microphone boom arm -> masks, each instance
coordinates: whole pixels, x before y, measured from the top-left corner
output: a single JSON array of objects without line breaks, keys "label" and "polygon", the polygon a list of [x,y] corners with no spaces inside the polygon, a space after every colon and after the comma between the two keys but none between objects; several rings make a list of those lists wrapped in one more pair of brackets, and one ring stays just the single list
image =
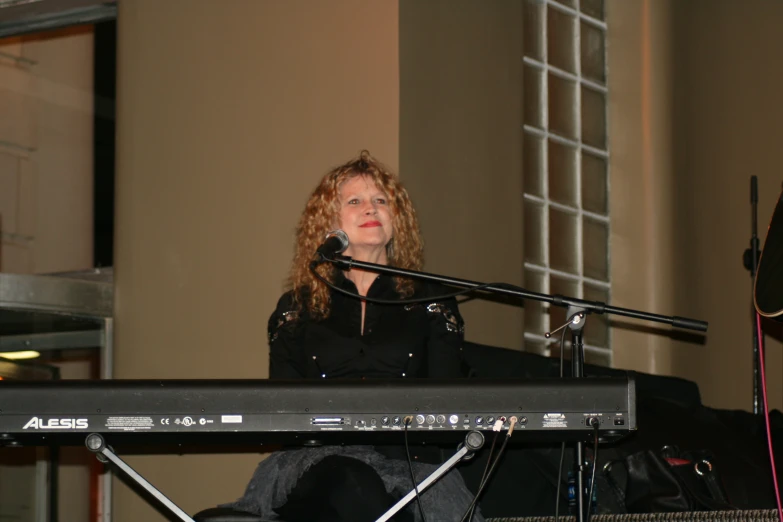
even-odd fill
[{"label": "microphone boom arm", "polygon": [[709,324],[705,321],[682,317],[657,314],[626,308],[611,306],[599,301],[589,301],[557,294],[553,295],[535,292],[511,285],[507,288],[499,286],[487,285],[478,282],[411,270],[404,269],[355,260],[347,256],[336,255],[332,259],[323,259],[332,263],[343,269],[359,268],[389,275],[411,277],[463,288],[475,288],[481,286],[483,291],[546,302],[562,307],[567,307],[571,306],[581,308],[590,313],[603,314],[612,314],[666,324],[679,328],[703,332],[707,331]]}]

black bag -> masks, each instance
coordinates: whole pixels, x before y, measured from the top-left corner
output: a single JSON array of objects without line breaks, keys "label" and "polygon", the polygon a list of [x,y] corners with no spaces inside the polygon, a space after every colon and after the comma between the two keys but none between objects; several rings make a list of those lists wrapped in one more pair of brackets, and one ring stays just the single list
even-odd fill
[{"label": "black bag", "polygon": [[714,465],[712,455],[705,451],[681,453],[677,447],[665,447],[659,452],[645,450],[634,453],[620,460],[608,461],[603,467],[603,475],[607,483],[619,502],[630,513],[680,512],[689,511],[735,510],[727,497],[718,468]]},{"label": "black bag", "polygon": [[[647,398],[638,401],[637,412],[639,423],[638,432],[616,443],[601,445],[598,452],[598,466],[596,472],[597,514],[650,513],[661,512],[748,509],[770,509],[775,507],[775,495],[762,431],[754,428],[758,416],[715,410],[701,406],[687,407],[665,400]],[[550,505],[546,514],[551,514],[555,505],[554,491],[557,486],[559,446],[527,451],[532,464],[529,469],[548,483],[550,491],[536,491],[536,499],[528,499],[543,510]],[[572,444],[566,450],[561,481],[560,513],[567,513],[566,475],[573,465]],[[681,452],[677,448],[709,448],[697,451]],[[586,443],[586,455],[592,457],[592,446]]]},{"label": "black bag", "polygon": [[[764,420],[749,413],[729,412],[701,406],[686,408],[679,407],[669,401],[649,398],[638,403],[639,431],[635,436],[623,441],[612,449],[617,450],[619,459],[641,458],[638,454],[646,451],[654,455],[647,458],[647,464],[651,464],[651,459],[680,459],[691,461],[691,466],[679,465],[667,470],[674,474],[702,500],[694,501],[695,509],[711,509],[709,499],[721,502],[717,492],[700,495],[710,482],[704,483],[703,476],[697,474],[694,465],[702,460],[706,460],[710,463],[722,489],[725,493],[725,503],[740,509],[769,509],[777,506],[765,438],[760,432],[751,430],[751,426]],[[690,451],[682,453],[676,448],[682,448]],[[704,472],[704,464],[698,469]],[[609,459],[609,451],[604,454]]]}]

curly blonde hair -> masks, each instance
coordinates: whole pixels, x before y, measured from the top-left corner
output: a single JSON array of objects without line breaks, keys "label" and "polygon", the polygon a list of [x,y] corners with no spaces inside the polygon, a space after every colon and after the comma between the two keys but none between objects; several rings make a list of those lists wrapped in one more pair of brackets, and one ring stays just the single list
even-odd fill
[{"label": "curly blonde hair", "polygon": [[[304,309],[315,319],[328,318],[330,311],[330,299],[329,288],[315,277],[309,268],[318,247],[339,220],[340,207],[339,192],[341,185],[346,181],[357,176],[366,176],[373,180],[378,188],[386,193],[392,217],[393,235],[386,248],[388,264],[395,267],[413,270],[421,270],[423,263],[423,243],[415,211],[406,190],[394,174],[364,150],[354,159],[333,169],[325,175],[308,200],[297,227],[295,254],[288,283],[293,291],[294,301],[300,310]],[[411,279],[394,277],[395,288],[402,297],[409,297],[415,292]],[[331,282],[335,281],[338,269],[332,263],[322,263],[316,269],[320,275]]]}]

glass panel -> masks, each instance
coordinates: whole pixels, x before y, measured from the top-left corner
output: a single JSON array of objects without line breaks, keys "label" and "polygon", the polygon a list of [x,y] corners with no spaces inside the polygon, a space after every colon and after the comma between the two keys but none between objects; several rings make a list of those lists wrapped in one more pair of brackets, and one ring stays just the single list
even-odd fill
[{"label": "glass panel", "polygon": [[600,20],[604,20],[604,0],[581,0],[581,11],[586,15],[596,18]]},{"label": "glass panel", "polygon": [[554,133],[573,140],[577,140],[576,89],[576,83],[562,78],[549,73],[548,78],[549,89],[548,94],[549,126],[550,131]]},{"label": "glass panel", "polygon": [[542,95],[544,87],[544,73],[539,69],[525,65],[523,72],[523,77],[524,83],[523,87],[524,109],[524,119],[526,124],[542,129],[545,128],[543,96]]},{"label": "glass panel", "polygon": [[560,203],[576,207],[578,203],[577,198],[576,182],[577,178],[577,149],[573,147],[561,144],[554,141],[550,140],[548,144],[548,180],[549,198]]},{"label": "glass panel", "polygon": [[605,94],[586,87],[582,85],[581,89],[582,97],[582,142],[593,147],[606,150],[606,109]]},{"label": "glass panel", "polygon": [[37,61],[30,58],[30,45],[25,45],[23,37],[19,36],[7,37],[0,40],[0,64],[15,66],[28,70],[30,66],[37,64]]},{"label": "glass panel", "polygon": [[[0,348],[9,352],[0,354],[0,379],[24,381],[51,381],[60,378],[59,369],[52,365],[42,364],[41,360],[57,352],[61,363],[67,356],[72,362],[80,357],[64,342],[58,342],[63,350],[43,350],[38,343],[50,345],[66,338],[57,334],[97,331],[102,327],[93,320],[69,316],[64,313],[15,310],[14,305],[23,306],[31,304],[27,298],[41,294],[51,298],[51,288],[47,294],[41,287],[20,281],[19,303],[11,302],[11,307],[0,306]],[[46,448],[24,447],[10,449],[0,448],[0,520],[9,521],[48,520],[47,514],[41,512],[41,494],[48,494],[51,490],[49,475],[51,470],[48,464],[49,456]],[[10,357],[26,355],[34,359],[13,362]],[[73,292],[74,296],[80,297],[79,292]]]},{"label": "glass panel", "polygon": [[[0,452],[0,480],[2,484],[0,491],[0,511],[1,519],[7,521],[19,521],[46,520],[50,519],[44,511],[43,506],[39,507],[40,501],[38,492],[40,487],[46,483],[46,479],[39,476],[40,472],[45,469],[47,476],[51,470],[47,463],[48,457],[46,448],[28,447],[16,447],[14,448],[3,448]],[[49,488],[43,490],[48,492]]]},{"label": "glass panel", "polygon": [[608,215],[607,196],[607,164],[605,159],[588,153],[582,150],[582,208],[588,211],[604,215]]},{"label": "glass panel", "polygon": [[605,35],[604,31],[588,23],[581,21],[581,32],[580,36],[581,72],[582,76],[603,84],[605,81]]},{"label": "glass panel", "polygon": [[[605,314],[588,314],[586,325],[584,331],[584,338],[586,343],[592,346],[605,347],[609,347],[609,317]],[[599,301],[608,304],[609,299],[609,295],[606,289],[586,284],[584,286],[584,299],[591,301]]]},{"label": "glass panel", "polygon": [[583,238],[582,238],[584,257],[584,263],[583,270],[584,276],[595,279],[604,281],[608,281],[608,231],[607,224],[585,217],[583,220]]},{"label": "glass panel", "polygon": [[537,203],[529,201],[525,201],[524,206],[524,253],[525,261],[541,265],[545,265],[545,259],[543,237],[544,215],[544,210],[543,206]]},{"label": "glass panel", "polygon": [[542,0],[526,0],[523,19],[524,55],[539,61],[544,62],[544,39],[543,41],[544,11],[545,7]]},{"label": "glass panel", "polygon": [[[579,282],[565,279],[552,275],[550,278],[550,293],[556,295],[558,294],[569,297],[578,297],[578,292]],[[566,322],[566,316],[567,308],[558,306],[548,305],[550,309],[550,325],[549,330],[555,330]],[[552,335],[556,337],[555,343],[552,347],[553,353],[559,353],[558,349],[562,332]],[[567,331],[566,336],[566,341],[570,341],[570,335]]]},{"label": "glass panel", "polygon": [[549,7],[547,11],[547,50],[548,54],[547,59],[548,63],[556,67],[571,73],[576,74],[576,57],[575,46],[576,42],[575,31],[575,26],[576,20],[575,16],[565,13],[555,8]]},{"label": "glass panel", "polygon": [[524,138],[523,165],[523,178],[524,184],[523,188],[524,192],[544,198],[544,174],[545,170],[544,165],[545,143],[543,138],[527,133],[525,133]]},{"label": "glass panel", "polygon": [[554,269],[571,273],[578,274],[576,239],[577,239],[577,226],[578,220],[575,214],[567,213],[551,207],[549,209],[549,241],[550,267]]},{"label": "glass panel", "polygon": [[[524,301],[525,331],[542,335],[545,333],[548,328],[545,312],[545,304],[540,301],[529,299]],[[541,293],[545,293],[546,274],[540,272],[525,270],[525,280],[524,285],[527,290]]]},{"label": "glass panel", "polygon": [[611,367],[611,352],[607,350],[606,351],[602,350],[601,351],[595,350],[585,350],[584,358],[586,364],[605,367]]}]

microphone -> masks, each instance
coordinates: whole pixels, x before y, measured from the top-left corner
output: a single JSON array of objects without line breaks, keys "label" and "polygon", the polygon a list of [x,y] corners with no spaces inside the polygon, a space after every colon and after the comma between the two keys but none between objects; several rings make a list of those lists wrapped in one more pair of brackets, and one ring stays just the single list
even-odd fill
[{"label": "microphone", "polygon": [[347,234],[343,231],[338,229],[327,233],[325,240],[318,248],[316,252],[316,257],[319,257],[323,260],[332,259],[337,254],[344,252],[349,247],[349,240]]}]

